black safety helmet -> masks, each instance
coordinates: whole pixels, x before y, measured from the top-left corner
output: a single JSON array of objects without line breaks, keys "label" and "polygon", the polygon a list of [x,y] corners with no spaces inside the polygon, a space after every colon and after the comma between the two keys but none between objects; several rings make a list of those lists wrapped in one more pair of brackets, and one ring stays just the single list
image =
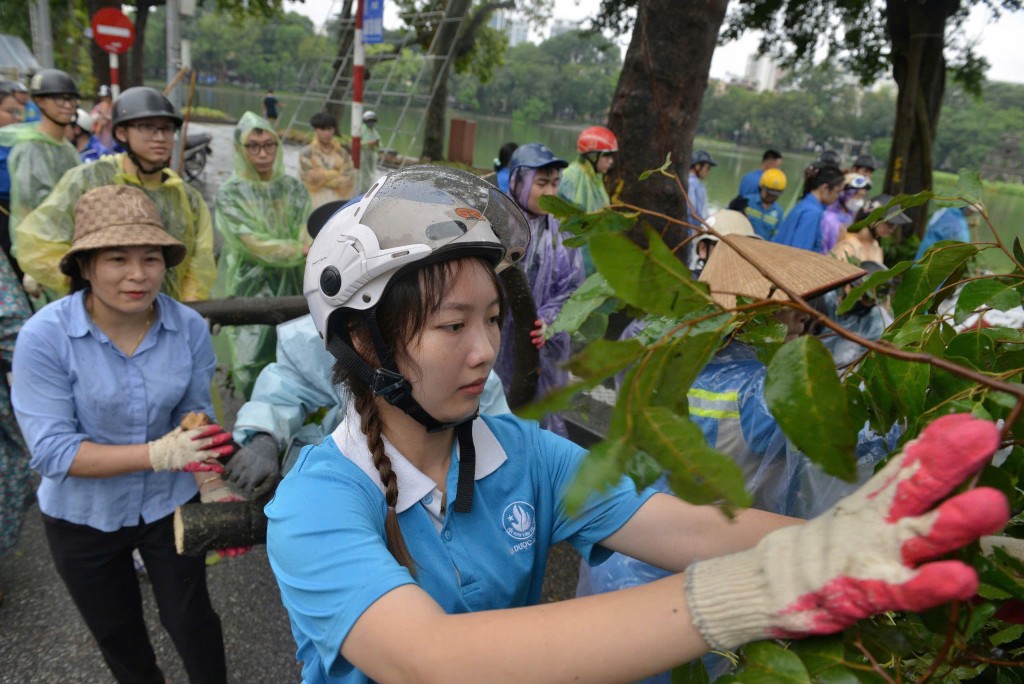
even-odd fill
[{"label": "black safety helmet", "polygon": [[853,161],[852,166],[854,168],[867,168],[873,171],[879,167],[878,162],[874,156],[870,154],[861,154]]},{"label": "black safety helmet", "polygon": [[183,122],[183,118],[175,109],[169,100],[157,90],[149,87],[137,86],[126,90],[113,102],[112,123],[114,128],[128,123],[135,120],[154,117],[168,118],[172,120],[176,128],[180,128]]},{"label": "black safety helmet", "polygon": [[43,97],[67,94],[80,98],[80,93],[75,82],[68,73],[57,69],[43,69],[32,76],[29,86],[29,91],[33,97]]}]

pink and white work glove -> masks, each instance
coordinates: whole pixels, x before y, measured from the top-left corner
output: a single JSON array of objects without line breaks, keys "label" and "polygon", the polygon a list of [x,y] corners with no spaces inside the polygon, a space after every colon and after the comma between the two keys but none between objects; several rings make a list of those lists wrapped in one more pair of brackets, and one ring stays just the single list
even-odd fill
[{"label": "pink and white work glove", "polygon": [[695,625],[713,649],[732,650],[744,643],[767,638],[792,638],[836,632],[867,616],[891,610],[919,611],[953,600],[966,600],[976,593],[978,580],[974,569],[957,560],[925,562],[1001,529],[1009,518],[1008,504],[1001,491],[979,487],[938,503],[972,474],[983,468],[997,447],[1000,433],[994,424],[961,413],[938,418],[866,484],[825,513],[802,525],[784,528],[765,536],[756,547],[739,553],[694,563],[686,572],[687,599]]},{"label": "pink and white work glove", "polygon": [[150,460],[154,471],[209,471],[223,473],[224,467],[215,459],[230,455],[234,450],[230,433],[225,432],[216,424],[189,430],[180,427],[176,428],[160,438],[149,443]]},{"label": "pink and white work glove", "polygon": [[[225,482],[221,485],[205,491],[201,490],[200,495],[201,503],[206,504],[226,503],[231,502],[243,501],[244,499],[230,484]],[[216,552],[221,558],[228,557],[234,558],[250,551],[253,546],[243,546],[239,547],[232,547],[221,549],[217,549]]]}]

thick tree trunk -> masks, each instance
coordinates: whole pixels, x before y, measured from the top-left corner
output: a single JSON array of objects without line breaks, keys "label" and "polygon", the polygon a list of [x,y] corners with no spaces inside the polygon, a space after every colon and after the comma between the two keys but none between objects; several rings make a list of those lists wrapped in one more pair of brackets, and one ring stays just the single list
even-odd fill
[{"label": "thick tree trunk", "polygon": [[[623,200],[683,220],[687,214],[685,199],[675,181],[656,174],[643,182],[636,180],[643,171],[662,166],[668,153],[672,156],[672,170],[686,188],[691,149],[719,30],[724,19],[728,0],[641,0],[637,9],[637,17],[609,115],[609,128],[618,136],[620,153],[612,174],[612,185],[624,181]],[[672,248],[685,239],[685,230],[666,222],[653,224]]]},{"label": "thick tree trunk", "polygon": [[[337,74],[337,78],[333,83],[328,95],[325,109],[339,125],[339,132],[349,132],[350,127],[342,118],[344,113],[343,106],[343,99],[351,81],[352,67],[351,56],[353,48],[354,33],[353,0],[344,0],[339,16],[338,43],[338,49],[332,67],[332,78]],[[346,66],[345,72],[339,75],[337,73],[342,66]]]},{"label": "thick tree trunk", "polygon": [[431,47],[430,56],[433,61],[431,85],[433,92],[425,113],[424,140],[421,156],[433,160],[440,160],[444,158],[445,115],[447,107],[448,83],[451,62],[448,58],[457,38],[462,18],[466,15],[472,0],[451,0],[447,6],[443,20],[439,26]]},{"label": "thick tree trunk", "polygon": [[134,22],[136,34],[136,38],[130,51],[130,59],[126,69],[122,69],[123,75],[121,86],[122,90],[130,87],[143,85],[145,76],[144,67],[145,32],[151,7],[155,5],[139,0]]},{"label": "thick tree trunk", "polygon": [[[912,194],[932,188],[933,148],[945,86],[946,66],[944,54],[946,23],[960,8],[960,0],[929,0],[922,2],[907,0],[887,0],[887,28],[892,46],[893,75],[898,87],[897,107],[893,139],[886,171],[885,192],[895,195],[901,193]],[[922,234],[925,226],[925,206],[908,209],[917,234]]]}]

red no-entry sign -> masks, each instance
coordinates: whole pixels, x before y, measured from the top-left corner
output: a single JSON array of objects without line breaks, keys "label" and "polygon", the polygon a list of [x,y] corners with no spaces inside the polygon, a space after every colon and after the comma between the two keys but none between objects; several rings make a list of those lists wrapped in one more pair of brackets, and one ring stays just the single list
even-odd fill
[{"label": "red no-entry sign", "polygon": [[128,51],[134,42],[135,34],[134,26],[130,19],[120,11],[114,8],[102,8],[93,17],[91,25],[95,42],[105,51],[109,53],[122,54]]}]

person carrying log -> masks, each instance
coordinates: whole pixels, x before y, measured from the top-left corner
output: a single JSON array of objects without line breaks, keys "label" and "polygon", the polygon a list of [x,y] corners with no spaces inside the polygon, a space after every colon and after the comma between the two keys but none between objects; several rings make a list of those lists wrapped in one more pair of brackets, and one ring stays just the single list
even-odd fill
[{"label": "person carrying log", "polygon": [[72,293],[42,308],[20,331],[13,355],[12,405],[31,454],[31,467],[42,477],[37,496],[53,562],[117,682],[164,682],[146,628],[132,550],[141,552],[163,623],[182,659],[190,682],[227,682],[222,627],[207,592],[204,558],[178,556],[173,541],[172,514],[176,506],[192,500],[212,503],[235,497],[222,480],[219,459],[233,452],[229,434],[216,425],[182,427],[188,413],[213,415],[210,388],[216,362],[207,325],[199,315],[160,291],[167,270],[182,262],[187,247],[164,230],[156,205],[138,188],[109,184],[85,193],[75,207],[75,239],[60,263],[61,272],[70,278]]}]

